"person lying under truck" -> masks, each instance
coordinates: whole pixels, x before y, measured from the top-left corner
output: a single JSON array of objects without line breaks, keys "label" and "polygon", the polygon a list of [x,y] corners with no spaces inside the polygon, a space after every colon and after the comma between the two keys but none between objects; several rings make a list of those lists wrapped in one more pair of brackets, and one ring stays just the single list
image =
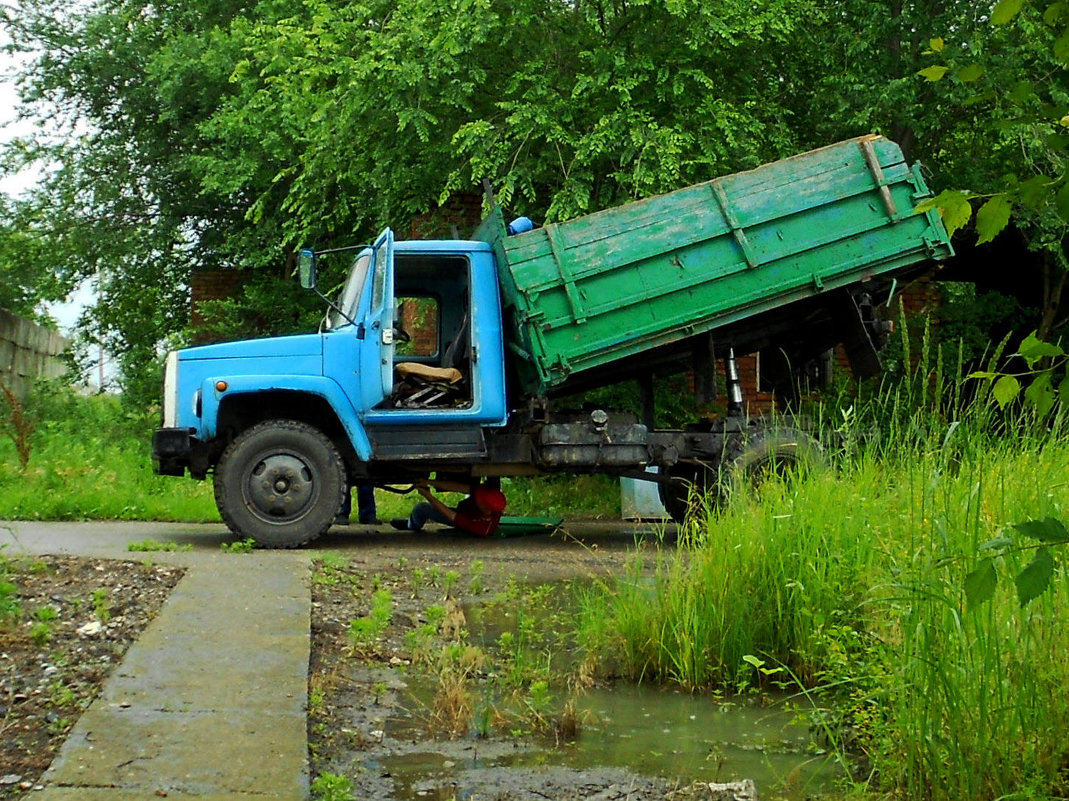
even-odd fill
[{"label": "person lying under truck", "polygon": [[[454,527],[477,536],[489,536],[497,530],[502,515],[507,505],[507,499],[501,491],[481,484],[469,485],[452,481],[433,481],[421,480],[414,485],[416,490],[426,501],[418,504],[412,509],[409,518],[397,518],[390,521],[393,527],[400,530],[420,531],[427,522],[436,522]],[[433,495],[432,488],[446,492],[469,492],[467,496],[454,509]]]}]

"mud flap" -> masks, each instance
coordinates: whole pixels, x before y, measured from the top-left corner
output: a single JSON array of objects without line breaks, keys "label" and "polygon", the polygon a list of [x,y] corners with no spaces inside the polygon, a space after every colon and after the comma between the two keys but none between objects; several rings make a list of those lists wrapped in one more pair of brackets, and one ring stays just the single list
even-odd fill
[{"label": "mud flap", "polygon": [[882,342],[874,342],[872,334],[882,335],[882,322],[875,317],[874,308],[866,296],[862,296],[860,304],[851,292],[842,292],[843,301],[836,304],[835,315],[836,326],[842,337],[842,343],[855,378],[865,378],[879,374],[882,370],[882,364],[879,357],[878,350]]}]

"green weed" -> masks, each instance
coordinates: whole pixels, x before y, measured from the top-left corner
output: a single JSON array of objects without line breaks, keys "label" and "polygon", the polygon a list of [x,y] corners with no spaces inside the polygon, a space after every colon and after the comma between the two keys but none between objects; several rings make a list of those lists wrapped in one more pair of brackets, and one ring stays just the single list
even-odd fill
[{"label": "green weed", "polygon": [[91,599],[94,615],[99,622],[104,623],[110,621],[110,609],[108,603],[108,590],[103,588],[95,590],[92,594]]},{"label": "green weed", "polygon": [[387,590],[378,590],[373,593],[370,613],[366,616],[356,618],[350,622],[349,633],[349,646],[354,654],[365,655],[373,651],[381,637],[389,626],[392,617],[393,607],[392,594]]},{"label": "green weed", "polygon": [[17,586],[13,583],[0,578],[0,629],[10,627],[17,623],[21,615],[21,605],[17,595]]},{"label": "green weed", "polygon": [[252,537],[228,543],[221,543],[220,547],[223,552],[234,554],[245,554],[252,553],[256,548],[256,542]]},{"label": "green weed", "polygon": [[314,801],[354,801],[355,797],[353,784],[349,778],[337,774],[325,773],[317,777],[312,783],[310,788]]},{"label": "green weed", "polygon": [[192,544],[182,544],[174,542],[161,542],[150,539],[146,539],[139,542],[133,542],[128,544],[126,550],[130,552],[185,552],[192,551],[193,547]]},{"label": "green weed", "polygon": [[157,412],[133,413],[123,407],[119,398],[106,395],[82,396],[63,386],[48,384],[33,394],[25,403],[36,424],[29,440],[33,455],[25,470],[20,467],[15,445],[8,439],[0,439],[0,519],[29,520],[137,519],[176,520],[195,522],[218,520],[210,483],[154,475],[151,460],[151,432],[158,424]]},{"label": "green weed", "polygon": [[31,626],[29,634],[31,641],[39,647],[46,645],[49,641],[54,633],[53,628],[48,622],[36,622]]},{"label": "green weed", "polygon": [[[1069,728],[1069,601],[1056,533],[1069,518],[1069,443],[1063,415],[1012,414],[985,397],[985,388],[922,344],[921,353],[902,357],[917,369],[875,396],[856,395],[822,418],[836,436],[835,470],[767,483],[758,497],[736,496],[726,508],[711,508],[690,526],[677,553],[660,553],[651,571],[636,559],[624,575],[581,595],[579,642],[592,669],[681,684],[686,687],[746,692],[779,685],[793,686],[821,713],[817,722],[839,754],[865,754],[865,788],[883,795],[948,801],[956,799],[1059,797],[1064,794],[1069,745],[1051,734]],[[1040,539],[1026,543],[1020,535],[1030,532]]]},{"label": "green weed", "polygon": [[470,568],[470,576],[468,584],[468,591],[473,595],[478,595],[482,593],[485,587],[484,582],[485,563],[481,560],[474,560]]},{"label": "green weed", "polygon": [[32,641],[39,647],[44,646],[51,638],[54,632],[53,624],[59,617],[58,611],[52,606],[47,605],[36,608],[32,615],[35,622],[31,627],[29,634]]}]

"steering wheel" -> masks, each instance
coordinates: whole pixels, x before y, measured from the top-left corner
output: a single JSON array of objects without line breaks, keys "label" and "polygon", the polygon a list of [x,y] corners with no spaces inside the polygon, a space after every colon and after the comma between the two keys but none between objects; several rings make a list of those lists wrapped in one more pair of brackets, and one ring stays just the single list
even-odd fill
[{"label": "steering wheel", "polygon": [[393,329],[394,337],[395,341],[403,343],[407,343],[411,342],[411,337],[409,333],[403,329],[399,323],[395,322]]}]

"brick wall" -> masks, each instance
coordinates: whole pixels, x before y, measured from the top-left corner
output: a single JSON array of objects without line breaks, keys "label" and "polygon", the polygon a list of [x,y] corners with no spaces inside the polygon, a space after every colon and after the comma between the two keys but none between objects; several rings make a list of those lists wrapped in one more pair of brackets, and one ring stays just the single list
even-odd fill
[{"label": "brick wall", "polygon": [[904,309],[907,318],[926,314],[931,315],[934,323],[938,318],[938,312],[942,304],[942,295],[934,279],[936,273],[932,271],[917,278],[898,290],[895,298],[892,302],[893,319],[897,319],[901,309]]},{"label": "brick wall", "polygon": [[413,218],[409,226],[407,239],[467,238],[482,220],[482,194],[475,191],[456,193],[443,205]]},{"label": "brick wall", "polygon": [[194,330],[200,328],[205,322],[200,305],[206,301],[227,299],[235,296],[248,278],[250,273],[243,271],[220,269],[218,270],[194,270],[191,277],[191,324]]}]

